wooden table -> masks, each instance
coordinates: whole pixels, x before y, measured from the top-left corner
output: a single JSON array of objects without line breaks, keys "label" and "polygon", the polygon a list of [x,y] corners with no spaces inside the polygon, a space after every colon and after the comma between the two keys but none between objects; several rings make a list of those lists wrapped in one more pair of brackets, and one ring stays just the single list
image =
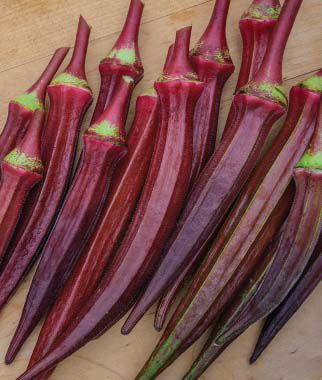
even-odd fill
[{"label": "wooden table", "polygon": [[[39,74],[56,47],[72,45],[80,12],[92,26],[92,31],[87,63],[88,80],[96,95],[99,85],[98,62],[111,47],[121,29],[128,5],[128,0],[1,0],[0,5],[0,80],[1,86],[0,125],[4,124],[9,100],[29,86]],[[208,380],[322,380],[322,341],[321,306],[322,286],[320,286],[257,363],[250,367],[247,361],[258,335],[260,324],[254,326],[227,350],[201,379]],[[129,337],[120,336],[121,322],[99,339],[91,343],[63,363],[55,373],[52,380],[129,380],[133,379],[159,338],[152,326],[154,307]],[[136,95],[149,87],[160,72],[168,46],[174,39],[175,29],[193,23],[193,42],[200,36],[212,11],[213,1],[201,0],[146,0],[140,42],[145,71],[145,77],[136,90]],[[285,84],[288,88],[322,66],[322,0],[305,0],[290,39],[286,52],[284,70]],[[7,307],[0,314],[0,358],[3,358],[19,318],[31,278],[30,274]],[[238,19],[251,0],[232,0],[228,23],[228,39],[232,57],[238,70],[241,54],[241,42],[238,27]],[[0,363],[0,380],[14,380],[26,367],[39,330],[37,330],[27,342],[13,365],[8,367]],[[202,342],[195,345],[170,368],[160,376],[160,380],[179,380],[196,356]],[[237,75],[237,70],[224,91],[219,128],[223,127]],[[84,124],[88,123],[90,116],[89,112]]]}]

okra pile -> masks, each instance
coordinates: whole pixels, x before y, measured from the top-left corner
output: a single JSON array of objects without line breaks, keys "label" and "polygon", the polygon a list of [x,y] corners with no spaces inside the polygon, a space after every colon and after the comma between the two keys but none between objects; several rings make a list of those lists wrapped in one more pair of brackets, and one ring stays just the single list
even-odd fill
[{"label": "okra pile", "polygon": [[[94,98],[84,70],[91,29],[84,18],[80,16],[72,55],[65,69],[57,73],[70,48],[58,48],[37,82],[9,103],[7,120],[0,136],[0,308],[4,308],[35,263],[37,265],[20,318],[5,357],[7,365],[13,361],[30,335],[44,318],[43,324],[27,368],[18,380],[48,379],[60,362],[94,339],[100,336],[130,312],[121,330],[121,334],[129,334],[154,303],[158,302],[153,328],[162,333],[158,344],[138,374],[136,380],[154,380],[211,327],[208,339],[183,380],[197,380],[231,343],[257,321],[267,318],[249,363],[255,362],[274,338],[315,289],[322,279],[322,69],[291,88],[289,95],[284,91],[282,65],[285,48],[303,0],[253,0],[239,22],[243,45],[242,61],[235,90],[221,140],[217,141],[220,101],[225,85],[235,70],[226,39],[226,24],[231,0],[216,0],[209,23],[196,44],[190,48],[191,26],[180,29],[166,52],[163,70],[149,89],[137,97],[135,111],[129,132],[125,129],[134,89],[145,74],[138,45],[143,6],[142,0],[131,0],[123,28],[114,45],[99,64],[101,84],[90,126],[81,127]],[[267,151],[264,148],[274,124],[285,115],[285,122]],[[82,141],[80,159],[76,160],[79,140]],[[49,106],[44,102],[48,93]]]}]

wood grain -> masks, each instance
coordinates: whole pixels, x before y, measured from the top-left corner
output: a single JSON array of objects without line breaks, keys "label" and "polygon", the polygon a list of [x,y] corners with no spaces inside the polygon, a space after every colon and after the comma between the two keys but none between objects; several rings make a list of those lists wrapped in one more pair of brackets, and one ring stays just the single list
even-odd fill
[{"label": "wood grain", "polygon": [[[28,87],[37,77],[56,47],[72,45],[79,13],[83,15],[92,26],[92,31],[87,64],[88,79],[96,95],[99,85],[98,62],[111,47],[121,29],[129,0],[1,0],[0,5],[0,82],[1,86],[0,125],[4,125],[8,101]],[[231,346],[201,379],[203,380],[322,380],[322,326],[321,322],[322,308],[321,304],[322,286],[320,286],[269,348],[265,356],[256,364],[250,367],[247,361],[256,339],[261,324],[254,326]],[[53,380],[132,380],[157,342],[160,335],[153,330],[153,308],[129,337],[120,336],[121,322],[99,339],[89,344],[62,364],[53,376]],[[175,30],[188,24],[193,24],[193,43],[205,28],[213,6],[213,1],[199,0],[146,0],[140,43],[145,70],[145,77],[136,90],[136,94],[151,86],[161,70],[168,45],[173,41]],[[285,56],[284,75],[286,89],[322,66],[322,0],[305,0],[290,39]],[[4,355],[18,321],[31,278],[30,274],[7,307],[0,314],[0,380],[13,380],[25,369],[37,336],[39,329],[29,339],[13,365],[8,367],[3,364]],[[241,42],[238,27],[238,19],[251,0],[232,0],[228,23],[228,36],[231,53],[237,69],[224,91],[220,119],[220,131],[223,128],[237,76],[241,53]],[[202,342],[198,342],[170,368],[160,376],[160,380],[179,380],[197,354]],[[88,125],[91,111],[83,124]],[[280,124],[273,129],[275,134]],[[133,100],[131,111],[133,115]]]}]

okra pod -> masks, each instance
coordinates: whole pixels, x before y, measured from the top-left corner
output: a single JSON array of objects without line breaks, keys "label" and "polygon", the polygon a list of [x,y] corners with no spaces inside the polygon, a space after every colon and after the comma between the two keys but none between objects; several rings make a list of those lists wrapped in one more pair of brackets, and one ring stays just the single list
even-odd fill
[{"label": "okra pod", "polygon": [[321,236],[310,261],[303,274],[281,305],[270,314],[264,325],[254,351],[250,359],[251,364],[255,362],[278,333],[293,316],[320,283],[322,279],[322,256],[321,252],[322,246]]},{"label": "okra pod", "polygon": [[61,64],[69,50],[70,49],[66,47],[57,49],[44,71],[36,82],[25,92],[14,99],[9,103],[7,119],[0,137],[0,161],[11,151],[17,146],[22,139],[34,114],[38,110],[43,110],[47,88]]},{"label": "okra pod", "polygon": [[205,87],[201,96],[196,106],[194,117],[193,142],[193,157],[191,181],[192,185],[215,150],[218,120],[221,97],[224,85],[232,74],[235,69],[230,56],[226,38],[226,23],[230,0],[216,0],[212,16],[208,25],[205,31],[191,53],[191,60],[198,75],[200,81],[205,82]]},{"label": "okra pod", "polygon": [[59,215],[43,250],[41,258],[31,284],[19,323],[6,355],[6,362],[11,363],[20,348],[44,314],[54,302],[56,298],[70,274],[75,263],[95,226],[105,201],[112,174],[116,166],[126,154],[125,137],[125,130],[126,112],[133,87],[133,80],[129,77],[123,77],[116,89],[113,97],[103,113],[97,120],[85,133],[83,137],[84,151],[78,168]]},{"label": "okra pod", "polygon": [[[160,130],[149,173],[137,208],[134,217],[121,246],[108,270],[95,293],[80,312],[78,318],[72,322],[68,329],[69,333],[64,335],[63,339],[50,354],[37,363],[36,368],[40,364],[46,362],[48,357],[55,355],[55,359],[50,366],[42,367],[38,374],[51,367],[109,328],[125,314],[133,304],[148,276],[158,260],[164,242],[174,226],[189,187],[192,161],[192,132],[193,116],[195,105],[203,89],[203,84],[198,81],[189,61],[189,44],[191,31],[191,27],[178,30],[172,55],[164,72],[155,84],[160,100],[161,113]],[[34,376],[34,366],[29,372]],[[61,350],[62,345],[67,349]]]},{"label": "okra pod", "polygon": [[1,164],[1,170],[0,197],[1,201],[0,214],[0,263],[2,261],[9,243],[13,234],[28,194],[36,184],[41,181],[43,174],[43,168],[40,151],[41,132],[45,115],[45,110],[39,109],[33,113],[33,116],[25,134],[25,135],[16,148],[6,155]]},{"label": "okra pod", "polygon": [[[280,4],[279,0],[254,0],[248,9],[243,15],[239,23],[241,33],[243,41],[243,56],[236,89],[236,92],[247,83],[257,72],[263,60],[273,30],[277,22],[280,11]],[[161,330],[169,309],[173,303],[177,293],[188,279],[198,268],[202,257],[206,252],[205,248],[204,254],[200,253],[193,258],[180,273],[180,274],[175,280],[169,291],[164,294],[160,301],[155,318],[155,329]],[[232,107],[228,117],[224,134],[229,130],[230,121],[234,119]],[[204,129],[198,128],[197,119],[194,126],[194,138],[197,140],[196,147],[198,143],[198,138],[196,135],[199,130],[201,134]],[[209,107],[206,104],[202,114],[207,116]],[[200,103],[202,98],[206,95],[202,95],[198,103]],[[206,86],[204,93],[208,90]],[[211,145],[214,147],[215,142]]]},{"label": "okra pod", "polygon": [[95,123],[111,100],[117,84],[123,76],[128,76],[132,78],[136,85],[142,78],[144,72],[139,51],[138,40],[140,24],[144,5],[141,0],[131,0],[126,20],[122,30],[115,44],[109,53],[102,60],[99,65],[101,80],[100,90],[94,112],[92,117],[91,124]]},{"label": "okra pod", "polygon": [[172,283],[188,262],[199,256],[213,239],[215,233],[242,187],[252,173],[261,152],[267,136],[272,126],[285,112],[287,104],[287,99],[283,93],[280,85],[282,81],[282,59],[287,40],[302,0],[291,1],[287,0],[284,4],[283,11],[273,34],[262,65],[255,77],[234,96],[235,116],[233,126],[211,158],[195,184],[186,202],[185,208],[174,232],[166,247],[160,264],[138,303],[132,311],[123,331],[129,332],[148,309]]},{"label": "okra pod", "polygon": [[[128,153],[122,163],[111,185],[105,207],[89,242],[85,248],[83,253],[73,272],[47,317],[30,360],[29,368],[41,359],[59,342],[67,328],[96,289],[105,271],[107,266],[125,233],[136,206],[146,178],[150,164],[157,132],[158,98],[154,88],[137,98],[135,117],[128,138]],[[41,380],[47,379],[52,371],[41,375]]]},{"label": "okra pod", "polygon": [[9,247],[9,258],[0,277],[0,307],[3,307],[24,277],[40,252],[57,216],[65,195],[72,173],[80,127],[85,113],[92,101],[92,93],[87,83],[84,68],[90,29],[84,19],[80,17],[74,51],[70,63],[63,73],[59,74],[51,83],[48,89],[50,101],[50,107],[47,124],[42,135],[42,158],[45,164],[46,175],[40,190],[24,212],[22,225]]}]

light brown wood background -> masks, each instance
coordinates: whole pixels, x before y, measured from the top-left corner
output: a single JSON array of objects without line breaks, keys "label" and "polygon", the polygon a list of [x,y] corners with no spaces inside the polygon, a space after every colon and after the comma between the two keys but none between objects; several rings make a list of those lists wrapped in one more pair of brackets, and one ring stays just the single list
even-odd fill
[{"label": "light brown wood background", "polygon": [[[91,35],[87,64],[88,79],[96,95],[99,85],[98,62],[111,47],[121,29],[128,5],[128,0],[0,0],[0,126],[5,122],[8,101],[28,87],[37,77],[57,47],[72,45],[80,12],[93,27]],[[322,286],[320,286],[275,341],[258,363],[250,367],[247,361],[256,340],[260,324],[253,327],[229,348],[201,379],[210,380],[322,380],[322,309],[321,304]],[[129,337],[120,336],[121,322],[98,340],[89,344],[63,363],[55,373],[52,380],[132,380],[157,342],[159,335],[152,328],[154,307]],[[205,0],[146,0],[140,42],[145,71],[145,77],[136,90],[136,94],[149,87],[160,72],[168,46],[173,41],[175,29],[193,23],[193,42],[198,38],[208,21],[214,2]],[[322,66],[322,0],[305,0],[290,39],[285,56],[284,76],[287,89]],[[0,314],[0,380],[13,380],[26,368],[38,331],[27,342],[13,365],[5,366],[2,359],[17,324],[31,277],[29,276],[10,303]],[[222,130],[240,64],[241,44],[238,27],[238,19],[251,0],[232,0],[228,23],[228,36],[231,53],[237,70],[224,91],[219,125]],[[177,361],[173,366],[160,376],[160,380],[179,380],[198,352],[201,342],[199,342]],[[90,111],[84,124],[89,123]]]}]

